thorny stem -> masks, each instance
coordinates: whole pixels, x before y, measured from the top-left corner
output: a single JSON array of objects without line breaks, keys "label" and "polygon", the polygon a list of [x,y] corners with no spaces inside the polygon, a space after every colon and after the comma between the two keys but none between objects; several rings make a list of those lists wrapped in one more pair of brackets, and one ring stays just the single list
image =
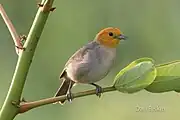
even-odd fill
[{"label": "thorny stem", "polygon": [[16,53],[19,54],[19,50],[22,50],[23,48],[22,43],[21,45],[21,40],[17,32],[16,31],[16,30],[13,25],[11,21],[8,17],[4,9],[3,8],[3,7],[0,3],[0,13],[9,31],[13,39],[15,45]]},{"label": "thorny stem", "polygon": [[[36,48],[38,42],[44,27],[52,6],[52,4],[54,0],[42,0],[41,4],[44,6],[40,7],[39,8],[36,15],[26,40],[23,47],[25,48],[24,50],[20,51],[19,56],[12,80],[10,87],[3,105],[0,112],[0,120],[12,120],[19,112],[19,110],[20,108],[13,105],[12,102],[17,104],[17,106],[19,105],[21,96],[24,86],[29,69],[35,52]],[[2,5],[1,7],[1,13],[5,13],[3,12],[2,11]],[[15,37],[19,37],[17,34]],[[13,33],[14,33],[14,31],[10,31]],[[17,45],[19,45],[18,42]]]}]

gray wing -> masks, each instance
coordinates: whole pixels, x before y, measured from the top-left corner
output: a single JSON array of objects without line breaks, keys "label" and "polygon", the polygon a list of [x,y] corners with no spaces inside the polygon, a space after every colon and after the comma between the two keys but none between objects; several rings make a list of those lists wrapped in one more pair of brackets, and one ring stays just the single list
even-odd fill
[{"label": "gray wing", "polygon": [[60,79],[61,78],[66,74],[66,66],[68,66],[68,64],[74,61],[77,61],[75,62],[80,61],[78,62],[82,61],[84,56],[88,51],[93,49],[99,45],[97,42],[93,41],[89,43],[81,48],[72,55],[69,59],[65,65],[65,67],[60,75]]}]

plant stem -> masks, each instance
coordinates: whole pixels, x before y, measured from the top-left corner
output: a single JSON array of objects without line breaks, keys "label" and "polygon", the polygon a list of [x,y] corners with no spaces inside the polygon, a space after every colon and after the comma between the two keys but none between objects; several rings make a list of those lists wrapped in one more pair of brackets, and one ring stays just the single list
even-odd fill
[{"label": "plant stem", "polygon": [[[62,95],[64,96],[61,96],[49,98],[44,99],[36,101],[30,102],[22,102],[20,105],[20,111],[18,112],[23,113],[31,109],[39,107],[45,105],[57,102],[61,100],[67,100],[67,96],[66,95]],[[80,92],[72,94],[73,99],[75,98],[82,97],[90,95],[96,94],[96,90],[94,89],[95,90],[90,90],[82,92]],[[107,87],[103,88],[103,93],[106,92],[114,91],[116,90],[114,86],[109,86],[111,87]]]},{"label": "plant stem", "polygon": [[19,112],[19,108],[11,103],[16,101],[17,105],[20,103],[20,100],[22,92],[26,78],[28,72],[30,67],[35,50],[40,37],[47,19],[53,2],[53,0],[43,0],[41,4],[44,6],[39,7],[38,11],[35,18],[29,33],[26,41],[23,47],[25,48],[24,50],[20,51],[19,56],[14,74],[12,80],[9,90],[4,103],[1,109],[0,114],[0,120],[12,120]]},{"label": "plant stem", "polygon": [[21,40],[19,36],[16,31],[16,30],[13,25],[11,21],[8,17],[4,9],[3,8],[3,7],[0,3],[0,13],[9,31],[13,39],[15,45],[16,53],[19,54],[19,50],[23,48],[22,43],[21,45]]}]

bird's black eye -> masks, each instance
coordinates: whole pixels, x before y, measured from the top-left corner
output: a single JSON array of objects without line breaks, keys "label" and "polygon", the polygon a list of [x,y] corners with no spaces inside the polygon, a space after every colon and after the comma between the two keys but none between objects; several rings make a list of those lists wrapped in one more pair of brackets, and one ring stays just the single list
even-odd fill
[{"label": "bird's black eye", "polygon": [[113,33],[111,32],[109,32],[109,36],[113,36]]}]

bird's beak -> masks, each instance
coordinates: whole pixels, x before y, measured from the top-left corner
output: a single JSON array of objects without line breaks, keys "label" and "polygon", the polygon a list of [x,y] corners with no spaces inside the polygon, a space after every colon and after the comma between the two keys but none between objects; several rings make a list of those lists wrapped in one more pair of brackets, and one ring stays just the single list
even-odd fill
[{"label": "bird's beak", "polygon": [[121,40],[126,40],[128,38],[122,34],[119,35],[115,37],[118,39]]}]

